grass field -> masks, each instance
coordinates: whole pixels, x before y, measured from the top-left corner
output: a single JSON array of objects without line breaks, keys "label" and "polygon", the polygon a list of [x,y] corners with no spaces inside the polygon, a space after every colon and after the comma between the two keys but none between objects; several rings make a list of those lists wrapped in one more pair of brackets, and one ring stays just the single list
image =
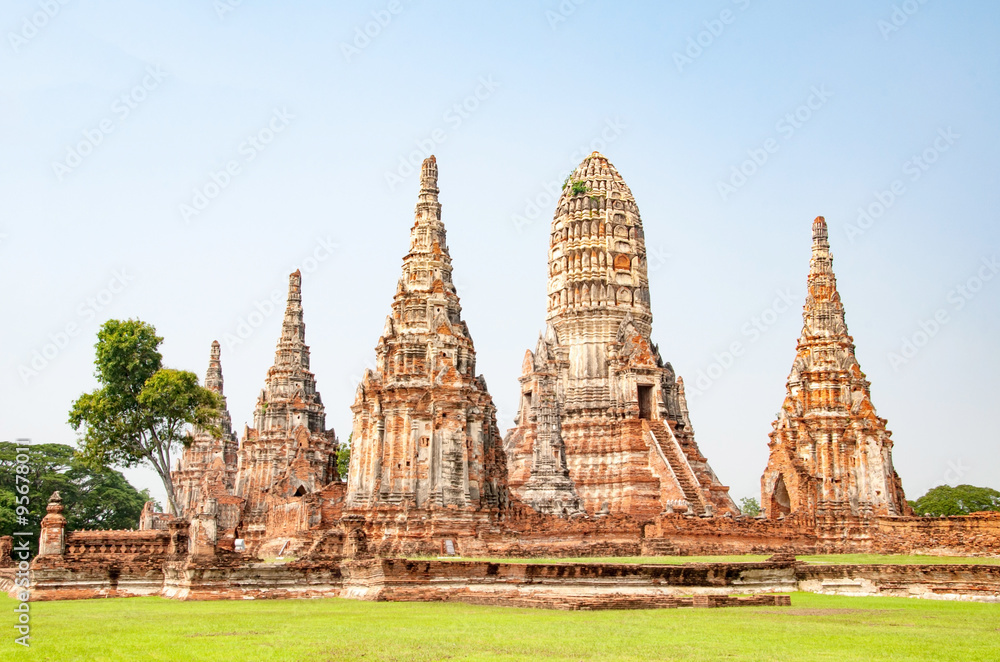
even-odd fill
[{"label": "grass field", "polygon": [[[561,562],[594,563],[667,564],[737,562],[759,562],[767,559],[769,555],[740,555],[736,556],[666,556],[644,557],[603,557],[519,559],[513,558],[413,557],[418,560],[453,560],[468,561],[475,560],[511,563],[557,563]],[[846,564],[976,564],[1000,565],[1000,557],[977,557],[853,554],[840,555],[812,555],[796,556],[797,560],[809,563]]]},{"label": "grass field", "polygon": [[[316,660],[527,660],[568,661],[589,660],[866,661],[874,660],[995,661],[1000,659],[1000,605],[897,598],[852,598],[796,593],[790,607],[571,612],[466,605],[458,603],[376,603],[337,599],[312,600],[180,602],[157,598],[137,598],[34,603],[31,608],[32,637],[29,651],[13,643],[13,629],[5,626],[7,640],[0,644],[0,660],[184,660],[293,661]],[[10,620],[15,601],[0,596],[0,609]]]}]

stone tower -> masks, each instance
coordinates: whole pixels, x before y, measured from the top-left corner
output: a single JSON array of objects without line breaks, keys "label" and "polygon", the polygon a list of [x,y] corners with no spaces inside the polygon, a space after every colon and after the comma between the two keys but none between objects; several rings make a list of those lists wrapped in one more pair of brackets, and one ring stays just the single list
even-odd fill
[{"label": "stone tower", "polygon": [[796,513],[826,517],[904,515],[909,513],[899,477],[894,470],[891,457],[892,443],[885,419],[879,418],[871,401],[869,384],[857,361],[853,339],[848,333],[844,311],[834,275],[825,219],[817,216],[812,226],[813,242],[802,329],[787,386],[787,393],[770,435],[768,464],[761,480],[761,503],[770,519]]},{"label": "stone tower", "polygon": [[506,505],[506,463],[496,422],[496,410],[483,377],[476,375],[476,354],[452,278],[452,268],[438,197],[436,160],[432,155],[422,163],[419,195],[407,253],[403,260],[402,273],[384,329],[376,347],[376,371],[366,370],[353,405],[353,432],[348,483],[347,508],[357,510],[393,506],[428,508],[441,506],[480,511]]},{"label": "stone tower", "polygon": [[688,415],[683,384],[649,338],[652,323],[642,222],[633,195],[613,165],[596,151],[587,157],[567,179],[552,222],[549,255],[547,325],[533,352],[527,352],[522,366],[520,407],[514,427],[505,438],[511,491],[540,512],[571,515],[584,510],[592,514],[614,513],[649,516],[665,512],[687,512],[705,516],[738,510],[698,449]]},{"label": "stone tower", "polygon": [[265,386],[260,393],[255,410],[253,427],[246,429],[239,455],[239,470],[236,485],[236,494],[246,499],[242,534],[251,539],[264,530],[268,496],[281,497],[299,496],[316,491],[338,477],[336,467],[337,438],[333,430],[325,428],[325,411],[313,373],[309,372],[310,353],[305,341],[305,327],[301,302],[301,274],[298,270],[290,275],[287,305],[273,365],[268,371]]},{"label": "stone tower", "polygon": [[237,466],[238,440],[233,430],[224,392],[220,355],[221,351],[219,341],[212,341],[209,364],[204,384],[206,388],[222,396],[222,414],[216,422],[221,436],[217,437],[210,431],[199,428],[193,429],[191,444],[184,448],[178,467],[171,475],[181,516],[188,519],[198,512],[204,499],[231,495],[235,485]]}]

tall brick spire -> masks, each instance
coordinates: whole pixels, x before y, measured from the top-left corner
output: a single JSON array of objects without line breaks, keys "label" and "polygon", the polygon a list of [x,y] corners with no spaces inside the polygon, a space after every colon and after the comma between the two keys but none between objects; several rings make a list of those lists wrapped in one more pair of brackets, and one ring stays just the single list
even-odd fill
[{"label": "tall brick spire", "polygon": [[305,344],[305,327],[301,302],[301,272],[297,270],[289,275],[289,286],[286,309],[282,325],[282,332],[277,346],[273,370],[287,371],[290,377],[301,384],[308,380],[311,375],[306,376],[309,368],[309,349]]},{"label": "tall brick spire", "polygon": [[320,395],[316,389],[315,375],[310,370],[310,349],[305,343],[305,325],[302,314],[301,273],[297,270],[290,275],[286,310],[283,318],[281,335],[277,344],[274,363],[268,371],[265,386],[260,395],[254,417],[254,427],[260,432],[290,429],[304,424],[311,432],[325,433],[325,412]]},{"label": "tall brick spire", "polygon": [[509,484],[515,494],[541,512],[564,515],[618,513],[652,517],[662,512],[684,512],[706,516],[738,510],[698,449],[687,413],[682,385],[669,363],[664,363],[650,337],[652,321],[643,226],[635,199],[616,168],[601,153],[593,152],[568,176],[551,225],[546,329],[522,363],[520,410],[504,442],[510,465]]},{"label": "tall brick spire", "polygon": [[812,253],[807,281],[807,296],[803,311],[803,326],[786,389],[787,393],[770,436],[768,465],[762,477],[762,504],[770,518],[796,513],[823,517],[901,515],[909,510],[891,458],[892,441],[884,419],[878,417],[871,401],[870,386],[856,357],[853,339],[848,333],[843,305],[837,288],[825,219],[817,216],[812,225]]},{"label": "tall brick spire", "polygon": [[232,430],[231,416],[228,410],[227,402],[224,392],[224,382],[221,364],[221,345],[216,339],[211,345],[209,365],[206,374],[205,383],[205,387],[221,396],[222,400],[222,414],[220,422],[220,426],[224,437],[229,437],[233,435]]},{"label": "tall brick spire", "polygon": [[[593,345],[613,341],[622,320],[629,314],[641,333],[649,334],[652,321],[650,308],[644,235],[639,211],[631,191],[614,166],[601,153],[593,152],[570,175],[563,190],[551,225],[547,319],[554,327],[560,339],[586,336]],[[597,327],[593,328],[594,320],[600,320]]]},{"label": "tall brick spire", "polygon": [[438,200],[439,191],[437,185],[438,171],[435,157],[431,156],[424,161],[421,168],[420,189],[415,210],[415,219],[410,234],[410,248],[403,260],[402,274],[397,291],[397,301],[393,305],[398,305],[400,296],[412,292],[421,292],[421,296],[437,287],[445,294],[450,306],[457,306],[456,316],[460,309],[452,280],[452,264],[447,244],[445,227],[441,220],[441,205]]},{"label": "tall brick spire", "polygon": [[178,507],[182,516],[189,518],[195,515],[200,505],[208,499],[215,499],[230,494],[235,485],[238,457],[238,440],[232,429],[231,418],[223,391],[223,379],[221,363],[221,349],[218,341],[212,341],[209,363],[204,384],[206,388],[222,396],[221,414],[216,423],[222,436],[201,428],[194,428],[191,432],[191,443],[184,448],[176,470],[171,472]]},{"label": "tall brick spire", "polygon": [[246,429],[240,454],[236,493],[246,499],[244,523],[247,528],[242,533],[252,540],[257,532],[261,531],[266,514],[266,493],[285,497],[298,496],[316,491],[337,477],[336,462],[337,439],[334,430],[325,428],[325,409],[313,374],[310,370],[310,352],[305,340],[301,288],[301,275],[298,270],[290,274],[286,309],[272,367],[268,370],[264,387],[260,393],[254,413],[254,427]]},{"label": "tall brick spire", "polygon": [[840,299],[832,264],[833,260],[828,239],[828,229],[824,217],[820,216],[814,220],[812,228],[812,254],[807,282],[807,297],[803,317],[804,322],[803,336],[846,336],[846,325],[843,305]]},{"label": "tall brick spire", "polygon": [[409,250],[403,259],[402,274],[376,352],[376,371],[366,371],[353,406],[354,426],[348,489],[349,508],[408,506],[424,507],[453,506],[482,510],[506,504],[506,468],[493,404],[482,376],[476,376],[476,354],[451,276],[452,268],[438,197],[436,159],[432,156],[424,161]]}]

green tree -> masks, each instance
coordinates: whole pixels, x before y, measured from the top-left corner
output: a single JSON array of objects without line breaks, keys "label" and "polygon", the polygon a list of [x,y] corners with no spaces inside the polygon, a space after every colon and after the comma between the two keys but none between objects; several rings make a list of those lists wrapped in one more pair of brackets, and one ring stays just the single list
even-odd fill
[{"label": "green tree", "polygon": [[760,507],[756,498],[750,497],[744,497],[740,499],[740,509],[743,514],[748,516],[755,517],[760,513]]},{"label": "green tree", "polygon": [[988,511],[1000,511],[1000,492],[991,488],[962,485],[955,486],[941,485],[930,490],[924,495],[915,501],[908,502],[917,515],[931,516],[952,515],[965,515],[973,512]]},{"label": "green tree", "polygon": [[[62,496],[68,530],[99,529],[123,529],[136,527],[144,504],[151,498],[146,490],[138,491],[117,471],[103,467],[95,469],[85,464],[70,446],[59,444],[37,444],[27,446],[28,461],[23,464],[28,487],[27,495],[17,494],[15,481],[17,448],[24,445],[0,441],[0,535],[9,535],[15,531],[33,531],[32,548],[34,552],[42,517],[46,514],[47,501],[55,490]],[[26,505],[27,512],[19,517],[16,505]]]},{"label": "green tree", "polygon": [[77,430],[83,429],[80,454],[82,461],[92,467],[112,466],[129,467],[144,464],[152,467],[160,477],[166,491],[170,513],[178,512],[174,491],[170,475],[172,450],[189,441],[189,425],[196,425],[219,435],[218,421],[222,399],[215,393],[198,385],[197,377],[193,373],[165,368],[158,348],[163,339],[157,335],[153,326],[139,320],[108,320],[99,331],[96,345],[95,374],[101,387],[76,399],[69,414],[69,423]]},{"label": "green tree", "polygon": [[351,432],[345,444],[340,444],[338,448],[336,457],[338,473],[342,481],[346,481],[348,475],[353,432]]}]

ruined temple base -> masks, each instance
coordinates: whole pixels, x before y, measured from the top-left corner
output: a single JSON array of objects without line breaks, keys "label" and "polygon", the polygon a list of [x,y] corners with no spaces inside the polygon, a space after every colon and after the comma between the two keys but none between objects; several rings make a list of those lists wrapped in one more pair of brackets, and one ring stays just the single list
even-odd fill
[{"label": "ruined temple base", "polygon": [[[801,591],[834,595],[911,597],[1000,603],[1000,566],[967,564],[902,565],[888,564],[854,565],[810,565],[789,559],[754,563],[694,563],[681,565],[594,563],[497,563],[486,561],[382,559],[215,564],[209,558],[167,561],[159,573],[146,566],[70,568],[60,563],[33,570],[32,601],[157,595],[180,600],[323,598],[334,597],[378,601],[460,602],[481,605],[580,610],[742,606],[782,606],[790,604],[789,592]],[[12,590],[6,577],[0,576],[0,586]]]},{"label": "ruined temple base", "polygon": [[[40,555],[32,563],[31,600],[42,600],[155,595],[184,600],[335,597],[403,601],[459,601],[480,604],[574,609],[641,608],[759,604],[736,596],[768,596],[795,591],[856,595],[908,596],[1000,602],[1000,565],[810,565],[794,562],[794,554],[840,553],[917,554],[995,556],[1000,548],[1000,512],[945,518],[809,518],[798,516],[775,520],[723,517],[708,518],[668,514],[648,521],[624,516],[554,518],[516,507],[500,513],[442,509],[380,508],[366,515],[346,512],[333,523],[316,516],[317,524],[275,527],[262,549],[273,544],[297,548],[298,559],[285,563],[265,563],[252,552],[235,553],[222,540],[213,545],[185,521],[172,522],[168,530],[67,532],[62,553]],[[681,565],[556,562],[533,564],[464,560],[405,560],[450,556],[504,559],[519,557],[598,557],[749,554],[778,554],[766,563],[696,563]],[[7,585],[0,570],[0,588]]]}]

